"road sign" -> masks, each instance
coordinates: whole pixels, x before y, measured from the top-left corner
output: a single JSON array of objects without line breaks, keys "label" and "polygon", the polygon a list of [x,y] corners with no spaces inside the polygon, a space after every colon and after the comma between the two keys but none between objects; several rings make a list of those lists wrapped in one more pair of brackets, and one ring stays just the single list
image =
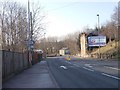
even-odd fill
[{"label": "road sign", "polygon": [[35,41],[33,40],[29,40],[28,39],[27,44],[29,50],[34,49],[34,47]]}]

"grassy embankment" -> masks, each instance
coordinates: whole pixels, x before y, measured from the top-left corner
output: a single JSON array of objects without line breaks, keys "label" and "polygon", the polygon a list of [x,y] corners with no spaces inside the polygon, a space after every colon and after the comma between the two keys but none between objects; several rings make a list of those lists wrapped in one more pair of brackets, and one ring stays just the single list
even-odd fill
[{"label": "grassy embankment", "polygon": [[[109,54],[114,56],[112,57],[117,59],[118,57],[120,60],[120,41],[113,41],[109,42],[106,46],[100,48],[100,53],[106,55],[104,54],[108,55]],[[99,49],[96,50],[91,53],[91,54],[95,54],[99,52]]]}]

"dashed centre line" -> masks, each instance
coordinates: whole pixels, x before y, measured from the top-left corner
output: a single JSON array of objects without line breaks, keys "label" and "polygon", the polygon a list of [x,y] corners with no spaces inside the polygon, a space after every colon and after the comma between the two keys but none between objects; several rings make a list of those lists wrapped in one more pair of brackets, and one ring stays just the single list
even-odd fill
[{"label": "dashed centre line", "polygon": [[116,70],[120,70],[120,69],[112,67],[104,66],[104,67]]},{"label": "dashed centre line", "polygon": [[[104,73],[100,73],[103,75],[114,79],[120,80],[120,78],[115,76]],[[94,72],[94,70],[89,68],[86,68],[89,67],[93,67],[89,65],[91,64],[85,64],[85,66],[87,67],[82,67],[83,68],[89,71]],[[120,69],[112,67],[105,66],[103,67],[110,68],[116,70],[120,70]],[[77,67],[80,67],[80,66],[76,64],[72,64],[71,62],[65,61],[68,63],[73,65]],[[62,68],[67,69],[66,67],[62,66],[61,65]]]},{"label": "dashed centre line", "polygon": [[[114,79],[120,80],[120,78],[115,76],[104,73],[100,73],[103,75]],[[93,69],[89,69],[92,67],[90,64],[85,64],[86,67],[81,67],[83,68],[89,71],[94,72],[94,70]],[[104,66],[104,67],[116,70],[120,70],[120,69],[112,67]],[[71,62],[65,61],[66,62],[73,65],[77,67],[80,67],[80,66],[76,64],[72,64]],[[67,69],[66,67],[62,66],[62,68]],[[88,67],[89,67],[90,68],[88,68]]]},{"label": "dashed centre line", "polygon": [[89,64],[85,64],[86,67],[93,67]]}]

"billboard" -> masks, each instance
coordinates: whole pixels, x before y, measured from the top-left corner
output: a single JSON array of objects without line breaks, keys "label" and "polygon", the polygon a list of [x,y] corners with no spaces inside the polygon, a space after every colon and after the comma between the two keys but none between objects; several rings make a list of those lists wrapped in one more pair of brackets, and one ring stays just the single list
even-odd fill
[{"label": "billboard", "polygon": [[88,45],[89,47],[100,46],[105,46],[106,44],[106,36],[92,36],[88,37]]}]

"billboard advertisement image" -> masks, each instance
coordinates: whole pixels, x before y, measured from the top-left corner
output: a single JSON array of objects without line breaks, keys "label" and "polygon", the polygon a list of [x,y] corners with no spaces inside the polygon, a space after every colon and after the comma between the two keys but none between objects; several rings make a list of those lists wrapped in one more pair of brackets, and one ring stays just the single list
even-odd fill
[{"label": "billboard advertisement image", "polygon": [[92,36],[88,37],[88,45],[89,47],[100,46],[105,46],[106,44],[106,36]]}]

